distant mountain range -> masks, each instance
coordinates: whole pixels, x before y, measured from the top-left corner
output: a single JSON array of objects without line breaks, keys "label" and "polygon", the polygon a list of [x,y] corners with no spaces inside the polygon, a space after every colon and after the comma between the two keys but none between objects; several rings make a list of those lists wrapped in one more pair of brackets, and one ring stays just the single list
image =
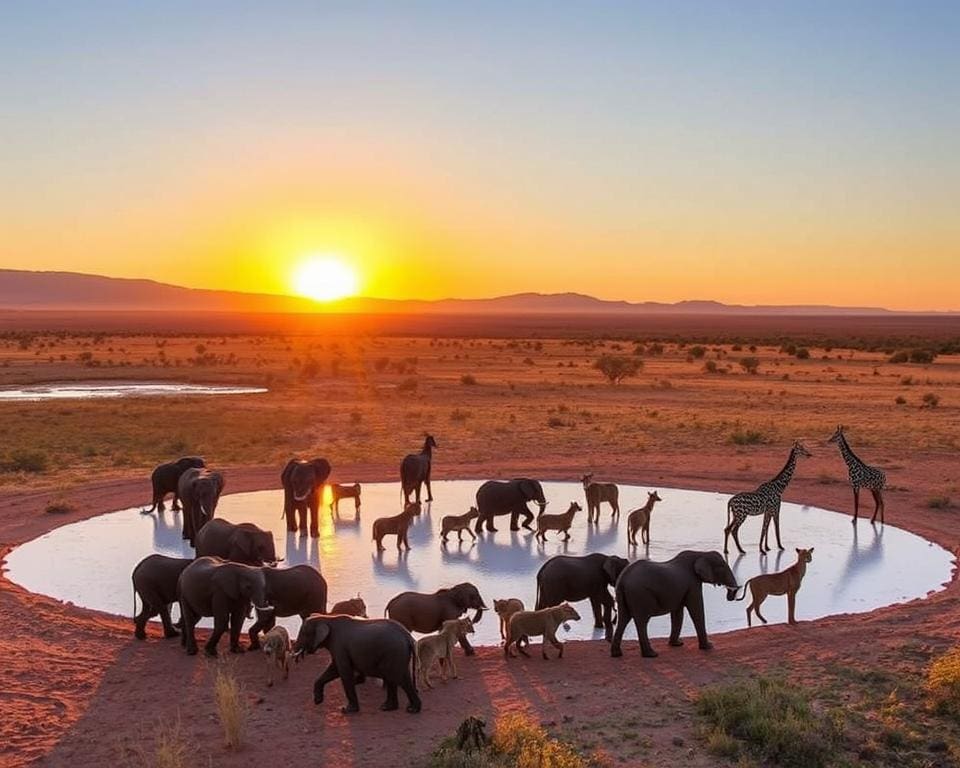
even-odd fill
[{"label": "distant mountain range", "polygon": [[188,288],[142,279],[115,278],[78,273],[0,270],[0,309],[26,310],[204,312],[301,313],[328,312],[358,314],[572,314],[663,314],[802,315],[891,315],[894,311],[873,307],[841,307],[817,305],[729,305],[714,301],[682,301],[676,303],[609,301],[577,293],[542,294],[522,293],[485,299],[401,300],[356,297],[322,304],[307,299],[288,296]]}]

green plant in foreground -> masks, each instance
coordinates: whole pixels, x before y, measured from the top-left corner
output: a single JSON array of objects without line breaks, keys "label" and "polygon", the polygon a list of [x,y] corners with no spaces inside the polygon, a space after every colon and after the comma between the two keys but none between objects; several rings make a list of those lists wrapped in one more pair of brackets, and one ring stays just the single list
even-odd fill
[{"label": "green plant in foreground", "polygon": [[777,679],[761,677],[706,689],[696,701],[696,712],[706,723],[705,736],[708,747],[716,754],[732,758],[746,754],[771,763],[792,768],[817,768],[827,765],[839,747],[843,723],[839,713],[826,714],[815,711],[804,689]]}]

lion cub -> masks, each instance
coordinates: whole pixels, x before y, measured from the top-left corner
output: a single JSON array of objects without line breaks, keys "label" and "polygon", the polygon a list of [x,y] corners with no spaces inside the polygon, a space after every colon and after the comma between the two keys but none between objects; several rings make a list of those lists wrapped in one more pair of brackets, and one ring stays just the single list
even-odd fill
[{"label": "lion cub", "polygon": [[494,599],[494,612],[499,616],[500,622],[500,632],[502,640],[506,638],[506,629],[509,623],[510,617],[516,612],[525,610],[525,606],[521,600],[514,598],[508,599]]},{"label": "lion cub", "polygon": [[262,643],[262,648],[265,655],[268,671],[268,687],[273,686],[273,677],[275,669],[281,669],[285,680],[289,678],[289,666],[291,655],[291,644],[288,632],[284,627],[277,625],[270,629],[264,636]]},{"label": "lion cub", "polygon": [[796,596],[806,571],[806,565],[812,561],[813,547],[806,549],[797,548],[798,559],[796,563],[783,571],[772,574],[765,574],[754,577],[746,582],[743,596],[736,599],[741,600],[745,598],[748,587],[751,593],[752,601],[747,610],[748,627],[751,626],[751,611],[755,611],[758,618],[766,625],[767,621],[760,613],[760,607],[768,595],[787,595],[788,603],[788,624],[796,624],[795,615],[795,608]]},{"label": "lion cub", "polygon": [[366,606],[364,601],[358,592],[357,597],[341,601],[334,604],[328,613],[335,615],[346,615],[363,618],[367,618]]},{"label": "lion cub", "polygon": [[530,657],[519,641],[524,637],[537,636],[543,636],[541,650],[543,659],[548,659],[545,646],[548,642],[560,651],[558,658],[563,658],[563,645],[556,637],[556,631],[559,626],[571,620],[580,620],[580,616],[570,604],[565,602],[560,605],[547,608],[536,611],[518,611],[511,616],[508,626],[504,649],[505,657],[511,658],[510,647],[514,642],[522,655]]},{"label": "lion cub", "polygon": [[472,621],[468,618],[445,620],[439,632],[433,635],[428,635],[419,639],[416,644],[417,681],[418,685],[432,688],[430,677],[434,661],[439,662],[441,670],[441,679],[446,682],[448,667],[454,679],[458,677],[453,650],[460,636],[475,633]]}]

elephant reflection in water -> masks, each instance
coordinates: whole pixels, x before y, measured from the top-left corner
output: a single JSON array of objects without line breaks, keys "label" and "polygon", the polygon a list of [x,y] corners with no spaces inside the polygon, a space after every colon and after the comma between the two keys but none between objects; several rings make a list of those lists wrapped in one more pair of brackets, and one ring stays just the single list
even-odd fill
[{"label": "elephant reflection in water", "polygon": [[616,518],[611,518],[607,527],[601,531],[599,520],[593,525],[588,525],[586,530],[587,536],[587,545],[585,551],[592,552],[607,551],[616,549],[619,537],[619,530]]},{"label": "elephant reflection in water", "polygon": [[154,552],[172,552],[186,556],[192,557],[192,550],[183,539],[181,532],[181,525],[177,522],[176,517],[171,512],[169,519],[166,512],[159,512],[151,517],[153,528],[152,536]]},{"label": "elephant reflection in water", "polygon": [[410,587],[418,587],[419,581],[411,574],[408,563],[408,552],[397,552],[395,563],[390,561],[392,554],[385,559],[384,552],[378,552],[372,555],[374,570],[378,577],[399,582]]},{"label": "elephant reflection in water", "polygon": [[303,564],[311,565],[319,570],[320,566],[318,539],[301,536],[294,532],[288,532],[286,538],[286,562],[288,566]]}]

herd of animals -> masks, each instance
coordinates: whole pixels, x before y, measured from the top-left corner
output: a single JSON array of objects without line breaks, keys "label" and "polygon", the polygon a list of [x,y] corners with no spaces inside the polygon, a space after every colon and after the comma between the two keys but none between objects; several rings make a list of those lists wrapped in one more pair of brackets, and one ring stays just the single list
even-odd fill
[{"label": "herd of animals", "polygon": [[[134,618],[136,638],[146,639],[146,622],[159,614],[165,638],[179,637],[188,654],[197,654],[195,627],[201,617],[212,617],[214,625],[204,651],[214,657],[222,635],[229,630],[230,652],[243,652],[240,637],[243,622],[255,610],[256,620],[248,631],[250,649],[264,649],[271,686],[276,668],[286,677],[292,660],[325,648],[331,661],[314,685],[314,702],[322,703],[326,684],[340,678],[347,700],[344,712],[358,712],[357,686],[368,677],[381,678],[387,695],[382,710],[398,709],[398,689],[405,692],[409,712],[421,711],[419,689],[432,687],[432,668],[439,666],[442,679],[457,676],[454,648],[458,643],[468,657],[475,653],[468,638],[487,606],[475,584],[463,583],[431,593],[403,592],[388,602],[382,619],[369,619],[360,595],[328,606],[327,582],[311,564],[279,568],[272,534],[251,523],[234,524],[214,516],[225,478],[197,456],[157,466],[152,476],[153,504],[142,513],[163,512],[165,496],[173,493],[173,509],[182,511],[183,538],[195,548],[195,559],[148,555],[134,569],[131,580],[142,607]],[[746,611],[749,625],[752,612],[766,624],[759,608],[768,595],[787,595],[790,624],[795,623],[795,599],[814,549],[797,548],[798,561],[785,571],[757,576],[739,586],[723,554],[713,551],[682,551],[666,563],[599,553],[552,556],[537,572],[536,604],[531,611],[517,598],[494,599],[505,657],[513,656],[512,648],[526,656],[531,637],[542,637],[541,655],[546,660],[548,644],[562,657],[564,644],[557,639],[558,628],[581,618],[571,603],[589,599],[596,629],[603,629],[613,657],[622,656],[621,641],[629,621],[634,621],[643,657],[656,657],[646,629],[652,616],[671,615],[670,645],[679,647],[684,611],[692,618],[701,650],[712,648],[706,632],[702,584],[726,587],[728,600],[753,598]],[[535,479],[484,482],[476,493],[476,504],[466,514],[443,517],[440,537],[496,531],[495,517],[510,515],[510,530],[528,529],[542,540],[550,530],[566,537],[580,504],[573,502],[565,513],[548,515],[542,487]],[[291,460],[281,473],[287,531],[316,537],[325,486],[332,512],[342,499],[353,499],[357,515],[361,504],[361,485],[326,484],[332,468],[327,459]],[[737,494],[729,499],[724,552],[731,537],[742,554],[738,531],[747,517],[763,515],[759,552],[769,551],[768,530],[772,521],[780,550],[779,502],[799,460],[812,454],[797,440],[781,473],[751,492]],[[402,513],[373,522],[373,539],[380,550],[384,536],[395,536],[398,549],[408,548],[407,527],[421,509],[421,489],[432,502],[431,469],[436,440],[428,435],[420,452],[406,456],[400,466]],[[863,463],[850,448],[840,426],[828,441],[838,445],[854,489],[854,522],[858,516],[860,488],[867,488],[876,500],[872,522],[883,519],[884,472]],[[591,474],[582,477],[589,522],[599,521],[601,504],[609,504],[614,520],[619,514],[619,490],[614,483],[595,483]],[[653,490],[644,506],[628,513],[628,542],[649,544],[651,512],[661,496]],[[295,643],[275,619],[297,615],[303,620]],[[179,628],[172,622],[170,605],[179,603]],[[532,500],[540,507],[536,518],[526,505]],[[426,633],[416,641],[411,632]]]}]

